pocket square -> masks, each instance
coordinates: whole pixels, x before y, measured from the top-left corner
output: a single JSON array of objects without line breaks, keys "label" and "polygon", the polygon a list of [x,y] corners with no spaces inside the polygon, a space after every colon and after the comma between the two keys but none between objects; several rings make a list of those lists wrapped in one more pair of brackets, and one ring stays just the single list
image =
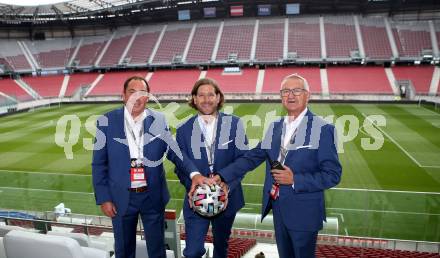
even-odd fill
[{"label": "pocket square", "polygon": [[296,150],[306,148],[310,148],[313,146],[311,145],[302,145],[304,146],[300,146],[296,147]]},{"label": "pocket square", "polygon": [[224,146],[228,144],[234,140],[229,140],[231,141],[228,141],[222,144],[222,146]]}]

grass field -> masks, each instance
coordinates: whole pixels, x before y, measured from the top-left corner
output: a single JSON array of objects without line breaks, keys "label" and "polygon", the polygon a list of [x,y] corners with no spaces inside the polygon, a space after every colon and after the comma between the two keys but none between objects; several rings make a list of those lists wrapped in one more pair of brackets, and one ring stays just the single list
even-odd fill
[{"label": "grass field", "polygon": [[[340,133],[356,132],[355,138],[342,144],[344,152],[340,154],[343,170],[342,182],[336,188],[326,192],[327,216],[337,218],[339,225],[339,234],[391,238],[433,241],[440,242],[440,114],[416,105],[384,104],[310,104],[311,110],[320,116],[339,118],[349,115],[359,121],[359,128],[353,122],[340,128]],[[44,108],[0,118],[0,209],[12,209],[44,211],[52,210],[55,205],[62,202],[75,213],[100,214],[99,208],[95,206],[91,178],[91,152],[83,147],[94,136],[86,130],[85,123],[90,116],[101,114],[118,106],[110,104],[98,105],[64,105],[60,107]],[[241,212],[260,213],[262,184],[264,179],[263,167],[259,167],[256,171],[249,173],[243,181],[246,201],[246,206]],[[268,112],[274,112],[278,115],[283,115],[280,104],[228,104],[226,109],[239,116],[255,114],[262,119],[262,125]],[[65,138],[63,133],[58,133],[59,139],[75,143],[72,148],[73,159],[67,159],[63,148],[56,144],[57,123],[63,115],[73,115],[78,117],[82,127],[69,124],[67,131],[73,131],[69,138]],[[386,126],[373,127],[383,136],[384,142],[379,150],[365,150],[362,138],[371,138],[366,127],[361,126],[370,124],[369,115],[384,115]],[[177,180],[170,163],[166,162],[168,185],[173,197],[167,208],[174,209],[180,212],[184,191]],[[186,105],[165,105],[164,110],[172,127],[194,112]],[[260,139],[263,133],[263,126],[249,126],[247,130],[249,138]]]}]

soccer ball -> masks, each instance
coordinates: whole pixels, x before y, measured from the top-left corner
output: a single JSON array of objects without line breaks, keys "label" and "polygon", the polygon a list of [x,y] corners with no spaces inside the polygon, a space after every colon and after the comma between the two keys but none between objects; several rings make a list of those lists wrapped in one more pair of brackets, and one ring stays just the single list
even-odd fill
[{"label": "soccer ball", "polygon": [[202,186],[197,186],[194,192],[192,200],[193,210],[200,215],[204,217],[213,217],[219,214],[225,210],[226,200],[226,195],[222,188],[219,185],[215,184],[211,186],[207,184],[200,185]]}]

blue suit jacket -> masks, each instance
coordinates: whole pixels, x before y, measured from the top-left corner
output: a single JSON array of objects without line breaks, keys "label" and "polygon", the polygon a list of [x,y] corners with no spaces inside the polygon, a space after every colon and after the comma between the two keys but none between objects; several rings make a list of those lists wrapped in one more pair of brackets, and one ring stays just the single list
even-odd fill
[{"label": "blue suit jacket", "polygon": [[[339,183],[342,171],[339,161],[335,144],[335,127],[308,111],[299,126],[294,140],[286,157],[284,164],[294,172],[294,187],[285,185],[280,186],[279,203],[284,222],[290,230],[305,231],[317,231],[321,229],[326,218],[325,211],[325,202],[323,190],[333,187]],[[279,155],[283,128],[283,121],[282,119],[271,124],[263,141],[255,148],[251,150],[244,156],[229,166],[218,172],[227,182],[243,176],[246,172],[254,169],[266,159],[266,174],[263,191],[262,219],[266,216],[272,207],[272,202],[269,195],[273,182],[273,178],[270,172],[270,166],[268,159],[277,160]]]},{"label": "blue suit jacket", "polygon": [[[214,168],[213,172],[220,170],[240,157],[242,157],[247,150],[247,140],[243,126],[238,117],[221,113],[219,113],[217,124],[214,158]],[[206,149],[204,143],[204,137],[196,116],[194,116],[178,127],[176,134],[176,139],[182,151],[186,153],[192,160],[198,171],[204,176],[208,176],[210,172]],[[229,189],[228,204],[225,214],[234,214],[244,206],[244,202],[243,193],[241,185],[241,180],[243,176],[238,176],[228,182]],[[176,168],[176,172],[181,182],[185,187],[188,193],[191,186],[191,181],[189,177]],[[192,213],[188,203],[187,195],[185,195],[184,208],[184,214],[188,214]]]},{"label": "blue suit jacket", "polygon": [[[107,201],[114,202],[119,216],[125,214],[129,201],[130,173],[129,175],[130,163],[130,154],[124,127],[124,108],[120,108],[105,114],[98,119],[96,136],[95,149],[93,153],[92,172],[96,203],[99,205]],[[150,161],[146,165],[145,171],[148,184],[149,193],[153,196],[154,207],[158,207],[158,210],[162,210],[169,201],[169,194],[167,186],[163,164],[163,157],[166,153],[168,159],[181,169],[182,173],[189,173],[197,170],[190,160],[183,154],[180,151],[177,144],[170,133],[165,118],[161,113],[147,109],[147,116],[144,121],[144,144],[143,151],[144,157]]]}]

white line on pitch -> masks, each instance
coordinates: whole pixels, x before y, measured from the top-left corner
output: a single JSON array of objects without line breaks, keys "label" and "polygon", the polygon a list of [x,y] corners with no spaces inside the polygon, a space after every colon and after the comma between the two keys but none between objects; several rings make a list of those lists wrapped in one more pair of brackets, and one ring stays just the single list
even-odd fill
[{"label": "white line on pitch", "polygon": [[362,114],[366,120],[367,119],[372,125],[386,136],[399,148],[415,163],[416,163],[418,167],[422,167],[422,165],[413,157],[394,139],[387,133],[378,126],[369,118],[363,113]]},{"label": "white line on pitch", "polygon": [[86,175],[82,174],[73,174],[65,173],[51,172],[33,171],[12,170],[10,170],[0,169],[0,172],[11,173],[23,173],[47,175],[51,175],[58,176],[58,175],[63,176],[84,176],[89,177],[92,175],[90,174]]},{"label": "white line on pitch", "polygon": [[440,214],[430,213],[413,212],[401,211],[382,210],[376,210],[362,209],[344,208],[338,208],[333,207],[329,208],[326,208],[330,210],[351,211],[372,212],[379,213],[388,213],[399,214],[418,215],[424,215],[439,216]]},{"label": "white line on pitch", "polygon": [[[440,193],[434,192],[409,191],[395,190],[377,189],[373,189],[351,188],[341,188],[337,187],[339,188],[332,188],[332,190],[353,191],[377,192],[381,192],[388,193],[386,192],[395,193],[400,193],[417,194],[421,194],[440,195]],[[48,175],[59,176],[59,175],[64,176],[74,176],[87,177],[91,177],[91,175],[73,174],[68,174],[53,172],[30,171],[8,170],[6,170],[0,169],[0,172],[11,173],[23,173]],[[242,183],[242,186],[263,187],[263,184],[247,183]],[[167,182],[180,182],[179,180],[173,179],[167,179]],[[22,189],[26,189],[28,188],[24,188]]]},{"label": "white line on pitch", "polygon": [[51,192],[64,193],[77,194],[81,194],[92,195],[95,193],[91,192],[92,193],[86,192],[81,192],[71,191],[55,190],[41,189],[29,188],[11,187],[0,187],[0,189],[17,190],[23,190],[36,191]]},{"label": "white line on pitch", "polygon": [[347,188],[332,188],[332,190],[352,191],[360,191],[371,192],[375,192],[394,193],[400,193],[419,194],[423,194],[436,195],[440,195],[440,193],[438,192],[427,192],[409,191],[393,190],[389,190],[371,189],[365,189]]},{"label": "white line on pitch", "polygon": [[[413,212],[398,211],[378,210],[357,209],[343,208],[327,208],[330,210],[338,210],[353,211],[357,211],[385,213],[405,214],[418,215],[431,215],[436,216],[440,215],[440,214],[421,213]],[[68,193],[71,194],[79,194],[92,195],[95,193],[91,192],[91,193],[87,192],[65,191],[56,190],[38,189],[30,188],[8,187],[0,187],[0,189],[19,190],[39,191],[48,192]],[[257,206],[261,206],[261,203],[246,203],[246,205]],[[170,199],[172,200],[179,201],[183,201],[183,199],[173,198]]]}]

